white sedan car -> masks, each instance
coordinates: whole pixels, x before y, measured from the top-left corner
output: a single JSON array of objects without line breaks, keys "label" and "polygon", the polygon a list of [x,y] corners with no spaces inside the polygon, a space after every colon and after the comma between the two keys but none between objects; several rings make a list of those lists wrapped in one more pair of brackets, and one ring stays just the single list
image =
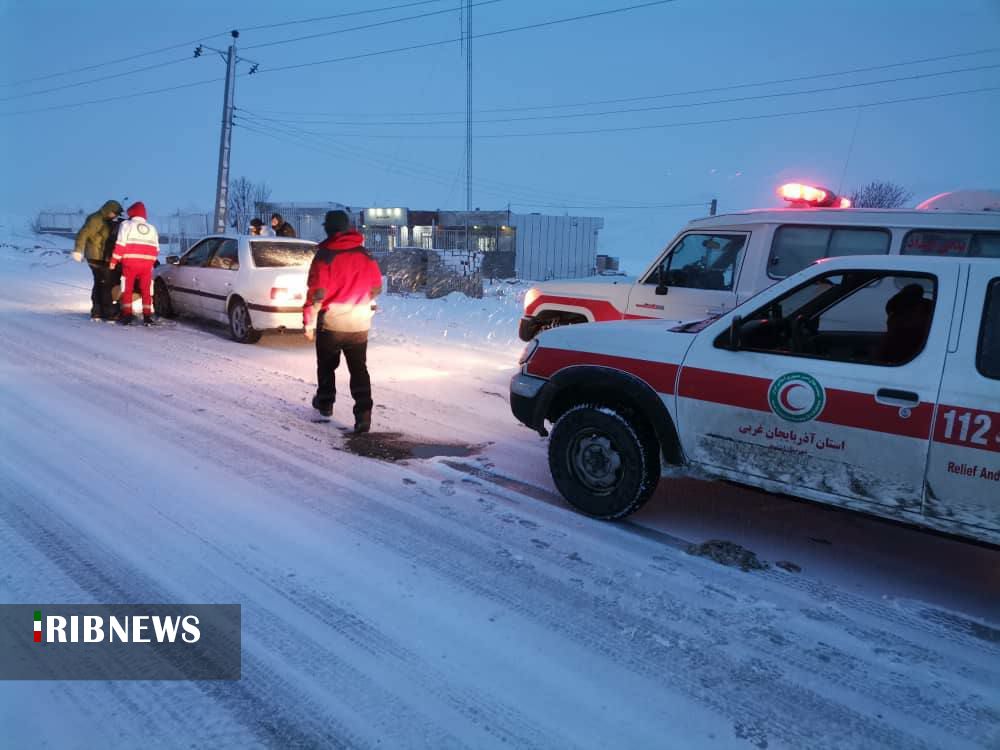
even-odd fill
[{"label": "white sedan car", "polygon": [[302,312],[307,286],[307,273],[316,248],[315,243],[299,239],[238,235],[214,235],[202,239],[181,256],[170,256],[154,271],[154,303],[157,314],[167,318],[183,314],[227,323],[233,340],[242,343],[256,343],[264,331],[302,328]]}]

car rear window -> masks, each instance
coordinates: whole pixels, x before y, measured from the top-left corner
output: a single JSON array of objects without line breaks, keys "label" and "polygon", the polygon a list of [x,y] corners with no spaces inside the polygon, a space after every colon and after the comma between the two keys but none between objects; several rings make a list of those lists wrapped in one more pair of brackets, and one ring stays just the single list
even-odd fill
[{"label": "car rear window", "polygon": [[984,310],[977,356],[977,368],[982,375],[989,378],[1000,380],[1000,278],[993,278],[988,288]]},{"label": "car rear window", "polygon": [[316,250],[315,245],[274,241],[250,241],[252,257],[255,265],[260,268],[283,267],[293,267],[307,265],[311,262]]},{"label": "car rear window", "polygon": [[939,230],[918,230],[907,233],[900,251],[905,254],[936,256],[986,257],[1000,258],[1000,233]]},{"label": "car rear window", "polygon": [[892,234],[887,229],[869,228],[787,225],[776,230],[772,244],[768,267],[768,275],[778,279],[787,277],[805,268],[817,260],[827,257],[888,254]]}]

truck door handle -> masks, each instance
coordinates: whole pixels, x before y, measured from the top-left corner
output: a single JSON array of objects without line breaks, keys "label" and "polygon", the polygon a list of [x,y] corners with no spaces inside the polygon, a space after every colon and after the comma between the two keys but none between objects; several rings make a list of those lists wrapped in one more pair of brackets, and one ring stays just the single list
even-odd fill
[{"label": "truck door handle", "polygon": [[906,407],[915,407],[920,405],[920,396],[915,392],[886,388],[880,388],[876,393],[875,398],[876,402],[889,406]]}]

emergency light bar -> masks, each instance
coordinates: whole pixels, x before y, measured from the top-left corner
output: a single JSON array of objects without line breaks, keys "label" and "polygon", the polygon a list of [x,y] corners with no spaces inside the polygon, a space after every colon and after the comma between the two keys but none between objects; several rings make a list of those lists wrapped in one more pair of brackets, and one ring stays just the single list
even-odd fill
[{"label": "emergency light bar", "polygon": [[847,198],[837,196],[833,191],[824,188],[797,183],[787,183],[778,188],[777,193],[780,197],[789,202],[794,207],[828,207],[847,208],[851,207],[851,201]]}]

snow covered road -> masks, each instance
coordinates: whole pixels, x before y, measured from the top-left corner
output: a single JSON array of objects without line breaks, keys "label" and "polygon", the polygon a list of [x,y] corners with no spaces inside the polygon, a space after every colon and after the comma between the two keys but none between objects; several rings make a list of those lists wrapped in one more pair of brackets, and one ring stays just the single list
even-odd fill
[{"label": "snow covered road", "polygon": [[[874,584],[830,575],[830,556],[799,574],[775,567],[747,572],[687,553],[685,541],[705,518],[664,525],[657,504],[631,524],[590,522],[553,500],[542,441],[512,422],[504,394],[517,346],[501,306],[477,319],[451,302],[386,299],[370,353],[376,401],[375,431],[400,433],[402,439],[351,441],[333,424],[311,423],[312,357],[300,337],[267,338],[257,348],[232,344],[221,330],[184,323],[148,330],[89,323],[86,269],[19,244],[0,249],[0,602],[232,602],[243,606],[243,679],[234,683],[0,683],[0,727],[18,743],[57,747],[205,746],[362,747],[994,748],[1000,746],[1000,570],[998,551],[771,497],[757,502],[786,504],[818,523],[865,541],[874,529],[930,552],[927,587],[875,568],[868,548],[852,564],[856,577],[895,581],[906,596],[878,596]],[[389,445],[447,456],[391,461],[364,457]],[[349,419],[349,403],[338,402],[334,416]],[[502,339],[461,334],[495,329]]]}]

